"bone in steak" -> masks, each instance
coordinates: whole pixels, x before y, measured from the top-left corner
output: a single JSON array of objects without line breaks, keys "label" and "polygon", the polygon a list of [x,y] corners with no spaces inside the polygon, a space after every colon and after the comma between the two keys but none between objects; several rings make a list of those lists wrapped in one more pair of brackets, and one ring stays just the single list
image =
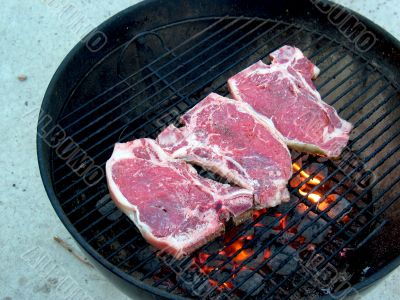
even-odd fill
[{"label": "bone in steak", "polygon": [[289,200],[289,194],[287,188],[287,183],[292,171],[290,154],[281,135],[277,132],[272,123],[253,111],[249,105],[220,96],[212,93],[193,108],[181,117],[181,123],[185,126],[178,128],[170,124],[157,138],[158,143],[175,158],[180,158],[203,167],[242,187],[253,191],[255,196],[255,208],[272,207]]},{"label": "bone in steak", "polygon": [[338,157],[348,142],[352,124],[340,118],[334,108],[322,101],[320,95],[311,81],[319,75],[319,69],[303,55],[301,51],[294,47],[284,46],[270,54],[273,63],[267,65],[260,61],[232,77],[228,81],[228,85],[233,98],[250,104],[254,110],[272,120],[275,126],[284,136],[288,145],[293,148],[302,151],[325,155],[329,157]]},{"label": "bone in steak", "polygon": [[153,139],[139,139],[131,142],[116,144],[111,158],[107,161],[106,168],[107,180],[111,196],[116,204],[135,224],[143,236],[149,243],[174,255],[179,258],[183,255],[190,253],[217,236],[224,230],[224,224],[231,216],[237,224],[250,216],[253,205],[253,197],[251,191],[210,180],[199,176],[192,166],[181,160],[176,160],[167,155]]}]

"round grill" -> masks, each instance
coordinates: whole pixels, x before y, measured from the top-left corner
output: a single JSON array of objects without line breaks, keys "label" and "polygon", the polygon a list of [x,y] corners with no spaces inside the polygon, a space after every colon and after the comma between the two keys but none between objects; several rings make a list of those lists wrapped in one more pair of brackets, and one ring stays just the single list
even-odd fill
[{"label": "round grill", "polygon": [[[298,9],[288,2],[285,6],[269,3],[247,4],[243,1],[211,3],[200,1],[190,4],[173,1],[161,5],[151,1],[127,10],[108,21],[100,28],[108,38],[106,46],[93,53],[83,44],[76,47],[62,64],[49,87],[44,100],[38,128],[38,148],[40,168],[45,186],[54,207],[61,219],[86,252],[128,286],[138,286],[154,294],[166,297],[286,298],[295,299],[311,294],[318,298],[328,292],[344,291],[346,282],[361,288],[374,273],[398,256],[400,250],[390,246],[392,224],[399,221],[396,205],[387,214],[387,208],[399,199],[399,122],[398,68],[399,48],[393,40],[366,20],[362,19],[379,41],[368,51],[362,53],[353,40],[347,38],[328,20],[328,16],[307,2]],[[351,140],[341,159],[333,161],[293,152],[293,163],[298,165],[290,182],[291,202],[270,210],[255,213],[252,220],[237,228],[231,227],[226,235],[208,244],[192,255],[180,261],[173,260],[147,244],[130,220],[116,208],[109,196],[104,173],[105,162],[110,156],[115,143],[145,137],[155,138],[160,131],[212,92],[229,95],[226,84],[228,78],[260,59],[268,61],[268,53],[286,44],[297,46],[322,71],[315,83],[324,101],[335,107],[341,117],[354,124]],[[312,270],[321,271],[333,265],[341,278],[328,287],[317,284]],[[337,197],[322,210],[309,196],[322,189],[321,202],[334,193]],[[388,243],[387,250],[368,258],[372,251],[383,242],[374,237],[379,231]],[[311,179],[322,174],[321,182],[304,190]],[[328,212],[345,200],[346,204],[334,214]],[[299,184],[294,183],[305,172],[310,177]],[[324,258],[316,265],[306,265],[316,257]],[[311,227],[315,231],[307,238],[303,237]],[[275,233],[263,241],[263,236],[271,230]],[[288,244],[297,251],[288,253]],[[212,175],[199,170],[204,177]],[[321,233],[325,233],[322,240],[317,242]],[[302,223],[312,215],[308,224]],[[305,210],[299,212],[300,203]],[[228,253],[228,249],[241,245]]]}]

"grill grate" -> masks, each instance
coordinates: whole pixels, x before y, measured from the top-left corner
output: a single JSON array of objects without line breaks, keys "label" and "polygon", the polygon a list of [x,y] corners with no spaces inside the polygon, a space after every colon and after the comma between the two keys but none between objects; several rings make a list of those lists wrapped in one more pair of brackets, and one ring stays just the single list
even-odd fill
[{"label": "grill grate", "polygon": [[[298,256],[305,262],[311,256],[324,258],[314,268],[319,271],[329,264],[343,268],[343,250],[355,252],[386,223],[380,215],[400,197],[395,192],[399,179],[399,145],[395,140],[398,135],[398,88],[376,66],[347,46],[327,36],[298,25],[266,19],[227,16],[222,18],[193,19],[162,27],[140,34],[104,58],[72,93],[59,118],[59,124],[83,151],[73,157],[74,164],[83,168],[91,157],[103,169],[115,142],[142,137],[155,137],[160,131],[212,91],[227,95],[226,79],[259,59],[266,59],[270,52],[285,44],[292,44],[300,48],[322,71],[315,83],[323,99],[336,108],[340,115],[355,125],[350,144],[339,162],[322,160],[303,154],[293,153],[293,163],[301,163],[301,168],[294,173],[292,180],[316,162],[319,166],[310,173],[310,177],[290,189],[293,201],[258,216],[236,229],[226,242],[221,237],[182,261],[170,261],[146,243],[129,220],[112,203],[104,180],[94,185],[89,185],[68,164],[53,153],[53,180],[58,197],[65,213],[78,231],[98,253],[126,273],[156,287],[178,295],[190,294],[178,277],[191,274],[193,262],[200,253],[207,253],[207,258],[199,264],[193,290],[205,297],[246,298],[250,297],[296,299],[312,291],[317,295],[323,294],[325,287],[315,284],[315,280],[301,262],[286,275],[279,274],[281,269]],[[317,203],[310,202],[309,196],[328,183],[330,187],[321,197],[320,202],[326,200],[332,193],[340,191],[339,196],[321,212]],[[244,241],[240,248],[220,262],[218,258],[221,245],[226,248],[238,241]],[[226,267],[247,249],[254,249],[253,253],[236,265],[229,274],[221,275]],[[299,243],[299,237],[322,219],[325,223],[311,237],[311,241]],[[323,170],[329,171],[321,182],[305,193],[300,190]],[[95,80],[104,82],[103,92],[92,95],[84,87]],[[344,210],[333,217],[328,214],[337,204],[348,200],[351,211]],[[259,223],[269,219],[272,215],[273,220],[249,239],[242,239]],[[168,32],[176,26],[188,31],[187,37],[175,40]],[[272,271],[270,264],[286,250],[288,244],[298,243],[294,251],[278,261]],[[260,243],[261,236],[284,222],[283,228],[265,243]],[[248,267],[258,256],[273,247],[273,252],[255,267]],[[256,277],[261,278],[259,284],[264,284],[264,291],[258,292],[259,286],[242,288]],[[299,225],[312,212],[318,216],[298,231]],[[118,65],[116,74],[106,75],[108,64]],[[320,243],[311,243],[327,230],[330,234]],[[201,269],[211,265],[212,269],[205,277]],[[295,213],[301,203],[307,208],[301,213]],[[286,245],[278,241],[287,234]],[[341,221],[345,215],[350,216],[347,223]],[[207,286],[205,294],[199,292]],[[237,275],[245,269],[245,275]],[[137,70],[133,74],[126,70]],[[310,244],[315,248],[310,252]]]}]

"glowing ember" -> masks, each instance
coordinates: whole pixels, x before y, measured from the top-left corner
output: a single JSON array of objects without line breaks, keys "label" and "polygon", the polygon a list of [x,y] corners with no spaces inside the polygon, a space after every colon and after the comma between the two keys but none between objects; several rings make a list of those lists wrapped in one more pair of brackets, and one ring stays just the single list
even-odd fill
[{"label": "glowing ember", "polygon": [[230,282],[224,282],[222,286],[226,288],[230,289],[234,288],[233,284]]},{"label": "glowing ember", "polygon": [[[306,172],[303,170],[302,170],[298,173],[305,179],[311,178],[310,179],[307,183],[313,185],[317,185],[321,183],[321,180],[317,178],[318,174],[310,178],[310,175]],[[293,163],[292,166],[293,166],[293,170],[297,172],[298,171],[302,168],[301,167],[299,164],[295,163]]]},{"label": "glowing ember", "polygon": [[[310,193],[307,197],[311,202],[316,203],[320,201],[321,197],[319,194],[315,193]],[[299,189],[299,193],[303,196],[306,196],[307,194],[307,192],[306,192],[301,189]]]},{"label": "glowing ember", "polygon": [[271,253],[270,249],[266,249],[268,250],[265,250],[264,255],[264,259],[268,259],[271,255]]},{"label": "glowing ember", "polygon": [[321,196],[315,193],[312,193],[308,195],[308,199],[315,203],[319,202],[321,197]]},{"label": "glowing ember", "polygon": [[[278,230],[282,230],[286,229],[287,219],[287,215],[286,215],[281,219],[279,220],[279,224],[275,227],[272,229]],[[275,216],[276,217],[278,218],[282,216],[282,214],[280,213],[276,213]]]},{"label": "glowing ember", "polygon": [[329,195],[325,200],[318,204],[318,208],[321,212],[322,211],[328,208],[332,203],[336,201],[337,198],[336,195]]},{"label": "glowing ember", "polygon": [[346,215],[342,218],[342,222],[347,223],[351,220],[349,216],[347,215]]},{"label": "glowing ember", "polygon": [[200,263],[203,264],[204,264],[210,255],[206,253],[200,253],[198,257]]},{"label": "glowing ember", "polygon": [[[248,238],[247,237],[243,237],[241,238],[240,238],[230,245],[225,247],[223,250],[224,254],[230,257],[234,255],[233,260],[234,262],[239,263],[245,260],[249,257],[254,254],[254,250],[250,249],[245,249],[241,250],[243,248],[244,244],[244,240]],[[235,253],[240,250],[242,251],[239,252],[239,253],[235,255]]]},{"label": "glowing ember", "polygon": [[[232,283],[230,282],[224,282],[223,284],[218,287],[218,290],[231,289],[234,287]],[[215,280],[211,279],[208,279],[212,286],[218,286],[219,284],[219,282]]]},{"label": "glowing ember", "polygon": [[254,211],[253,214],[253,220],[257,219],[259,217],[267,212],[267,209],[266,208],[262,208],[264,209]]}]

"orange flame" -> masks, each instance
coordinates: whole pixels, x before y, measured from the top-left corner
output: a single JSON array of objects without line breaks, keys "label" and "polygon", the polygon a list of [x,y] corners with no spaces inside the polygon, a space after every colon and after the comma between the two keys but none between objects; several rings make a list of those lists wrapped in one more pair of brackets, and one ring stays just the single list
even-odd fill
[{"label": "orange flame", "polygon": [[[226,289],[230,289],[234,288],[234,286],[231,282],[225,282],[220,286],[217,288],[220,290]],[[218,281],[214,280],[210,278],[208,279],[212,286],[217,286],[219,284]]]},{"label": "orange flame", "polygon": [[[316,176],[318,176],[318,174],[314,176],[307,182],[308,183],[312,185],[317,185],[321,183],[321,180],[315,177]],[[302,169],[299,173],[303,178],[307,179],[311,176],[308,173],[303,170]],[[300,165],[296,163],[294,163],[292,164],[294,171],[298,172],[301,168]]]},{"label": "orange flame", "polygon": [[[307,196],[308,198],[311,202],[316,203],[320,201],[321,197],[319,194],[315,193],[311,193]],[[306,196],[307,194],[307,192],[306,192],[301,189],[299,189],[299,192],[302,196]]]},{"label": "orange flame", "polygon": [[237,253],[237,255],[233,257],[233,261],[237,263],[239,263],[245,260],[249,257],[254,254],[254,250],[250,249],[246,249],[240,250],[242,249],[244,245],[244,240],[248,238],[246,237],[242,237],[237,240],[231,245],[228,246],[223,249],[224,254],[228,256],[233,256],[237,251],[241,250],[241,251]]}]

